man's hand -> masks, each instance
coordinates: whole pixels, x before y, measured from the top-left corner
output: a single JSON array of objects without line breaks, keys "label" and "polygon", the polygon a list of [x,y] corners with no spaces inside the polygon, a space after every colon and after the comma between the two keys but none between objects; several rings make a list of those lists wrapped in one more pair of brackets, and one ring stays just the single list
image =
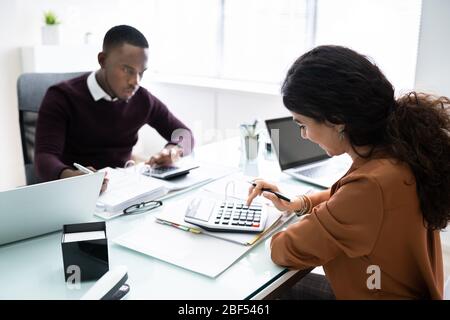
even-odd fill
[{"label": "man's hand", "polygon": [[152,156],[146,163],[152,167],[167,166],[171,165],[174,163],[181,157],[182,153],[182,149],[179,147],[175,145],[168,145],[158,153]]},{"label": "man's hand", "polygon": [[[77,176],[82,175],[86,174],[85,173],[79,170],[75,170],[67,168],[62,171],[60,175],[60,179],[62,179]],[[100,192],[100,194],[106,191],[108,184],[109,180],[105,175]],[[95,172],[97,171],[96,169],[90,166],[87,168]]]}]

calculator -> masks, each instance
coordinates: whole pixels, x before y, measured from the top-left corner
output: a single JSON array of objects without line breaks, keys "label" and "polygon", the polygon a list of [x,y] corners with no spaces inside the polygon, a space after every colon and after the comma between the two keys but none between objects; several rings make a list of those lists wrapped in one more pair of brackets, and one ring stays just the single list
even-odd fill
[{"label": "calculator", "polygon": [[189,204],[185,214],[184,221],[201,227],[209,231],[234,232],[260,232],[264,230],[267,219],[267,212],[265,207],[257,203],[253,203],[248,207],[244,201],[234,200],[217,200],[206,198],[194,198]]},{"label": "calculator", "polygon": [[166,166],[151,168],[142,174],[146,175],[161,179],[170,179],[182,176],[187,174],[191,171],[190,170],[200,167],[197,165],[194,165],[190,166],[181,167],[175,166]]}]

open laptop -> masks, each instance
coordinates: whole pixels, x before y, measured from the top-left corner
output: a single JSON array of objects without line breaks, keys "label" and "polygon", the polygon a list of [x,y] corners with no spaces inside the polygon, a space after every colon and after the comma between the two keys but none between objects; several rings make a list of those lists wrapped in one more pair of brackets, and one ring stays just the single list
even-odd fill
[{"label": "open laptop", "polygon": [[98,172],[69,178],[22,187],[6,191],[0,192],[0,245],[56,231],[61,230],[64,224],[83,223],[92,221],[94,212],[104,176],[105,172]]},{"label": "open laptop", "polygon": [[322,187],[329,188],[346,173],[352,163],[351,159],[348,155],[344,155],[330,158],[325,151],[316,144],[306,139],[301,138],[300,130],[297,124],[293,121],[292,117],[284,117],[282,118],[270,119],[265,121],[267,129],[271,138],[272,145],[278,159],[281,170],[286,173],[300,180],[308,182]]}]

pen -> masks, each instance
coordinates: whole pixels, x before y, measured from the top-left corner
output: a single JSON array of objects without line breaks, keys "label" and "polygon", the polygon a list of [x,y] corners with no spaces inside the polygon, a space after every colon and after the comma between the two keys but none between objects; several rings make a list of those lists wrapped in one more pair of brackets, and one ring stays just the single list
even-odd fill
[{"label": "pen", "polygon": [[95,172],[77,163],[72,164],[79,170],[87,174],[93,173]]},{"label": "pen", "polygon": [[191,228],[174,223],[159,219],[156,219],[156,222],[161,224],[171,226],[181,230],[197,234],[201,233],[201,231],[197,229]]},{"label": "pen", "polygon": [[[265,192],[269,192],[274,194],[280,199],[284,200],[288,202],[292,202],[291,201],[289,198],[282,194],[278,192],[270,190],[271,189],[266,188],[262,188],[262,191]],[[250,183],[254,186],[256,186],[256,183],[249,181],[249,183]]]}]

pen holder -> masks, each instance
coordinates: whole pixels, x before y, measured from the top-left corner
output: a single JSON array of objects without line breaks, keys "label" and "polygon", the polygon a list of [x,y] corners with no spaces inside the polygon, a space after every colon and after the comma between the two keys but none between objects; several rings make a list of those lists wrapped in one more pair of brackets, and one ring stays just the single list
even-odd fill
[{"label": "pen holder", "polygon": [[106,226],[105,222],[95,222],[93,223],[69,224],[63,226],[62,240],[61,240],[65,280],[67,281],[70,276],[75,275],[81,281],[92,280],[96,280],[102,277],[105,273],[109,271],[108,250],[106,232]]},{"label": "pen holder", "polygon": [[258,157],[259,147],[259,134],[258,134],[254,136],[244,136],[243,139],[244,146],[245,156],[247,160],[253,160],[257,158]]}]

